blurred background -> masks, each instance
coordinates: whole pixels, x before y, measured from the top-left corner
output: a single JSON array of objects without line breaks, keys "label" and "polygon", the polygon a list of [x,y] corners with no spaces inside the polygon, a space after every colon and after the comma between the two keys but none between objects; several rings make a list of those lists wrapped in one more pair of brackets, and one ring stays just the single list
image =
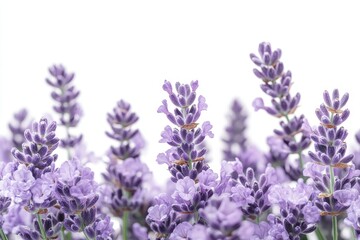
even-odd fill
[{"label": "blurred background", "polygon": [[41,116],[52,114],[53,102],[50,97],[51,87],[44,82],[49,75],[47,68],[53,64],[63,64],[69,72],[76,72],[74,83],[81,92],[79,100],[84,112],[78,131],[84,133],[84,140],[90,150],[101,156],[114,142],[105,136],[104,132],[109,129],[106,119],[106,113],[111,111],[118,100],[123,99],[129,102],[140,118],[137,125],[148,144],[141,158],[153,170],[158,181],[162,181],[169,176],[164,165],[159,167],[156,161],[157,154],[168,149],[168,145],[159,143],[160,133],[168,123],[166,116],[157,113],[157,109],[167,94],[161,89],[164,81],[189,83],[193,80],[199,80],[198,94],[205,96],[209,110],[203,114],[200,122],[209,120],[213,125],[214,138],[209,141],[211,165],[218,170],[222,157],[222,140],[232,100],[238,97],[249,116],[247,134],[250,141],[257,144],[261,149],[266,150],[266,139],[278,125],[279,120],[263,112],[254,112],[251,103],[257,97],[263,97],[268,104],[270,99],[259,89],[261,81],[254,76],[252,71],[254,64],[250,61],[249,54],[257,51],[259,43],[263,41],[271,42],[273,48],[281,48],[285,69],[292,71],[294,84],[291,90],[293,94],[300,91],[302,98],[297,114],[304,113],[312,126],[318,123],[313,110],[322,102],[322,94],[325,89],[339,88],[340,93],[350,92],[349,106],[351,115],[345,126],[349,131],[348,143],[351,149],[357,147],[353,136],[360,128],[360,97],[358,68],[360,52],[360,36],[358,32],[360,20],[359,8],[356,1],[293,1],[103,1],[4,1],[0,2],[0,135],[9,136],[7,125],[12,118],[12,114],[22,108],[27,108],[32,119],[38,120]]}]

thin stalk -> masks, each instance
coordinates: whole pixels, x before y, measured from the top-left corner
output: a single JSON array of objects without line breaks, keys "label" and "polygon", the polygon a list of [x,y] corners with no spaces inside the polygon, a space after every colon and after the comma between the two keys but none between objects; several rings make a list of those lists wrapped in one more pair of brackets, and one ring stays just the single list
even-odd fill
[{"label": "thin stalk", "polygon": [[61,239],[64,240],[71,240],[72,239],[71,232],[65,233],[65,227],[62,227],[61,232]]},{"label": "thin stalk", "polygon": [[[332,216],[332,230],[333,240],[338,240],[338,231],[337,216]],[[334,192],[335,179],[334,174],[334,169],[331,165],[330,167],[330,194],[333,194]]]},{"label": "thin stalk", "polygon": [[[304,167],[304,165],[302,155],[302,150],[297,152],[299,159],[299,163],[301,172],[301,176],[304,178],[303,174],[302,174]],[[288,124],[290,121],[288,114],[285,114],[284,116],[286,119]],[[293,140],[296,141],[295,136],[292,136]]]},{"label": "thin stalk", "polygon": [[39,225],[40,230],[42,239],[44,240],[48,240],[47,239],[44,227],[42,223],[41,216],[40,214],[36,214],[38,223]]},{"label": "thin stalk", "polygon": [[333,240],[338,240],[338,231],[337,220],[337,216],[333,216],[332,219],[332,230]]},{"label": "thin stalk", "polygon": [[129,211],[125,210],[123,214],[122,221],[122,240],[128,240],[128,223]]},{"label": "thin stalk", "polygon": [[352,230],[352,240],[356,240],[357,238],[356,237],[356,233],[354,227]]},{"label": "thin stalk", "polygon": [[196,211],[194,213],[194,223],[197,224],[199,220],[199,213],[200,212]]},{"label": "thin stalk", "polygon": [[87,235],[83,229],[83,233],[86,239],[87,240],[91,240]]},{"label": "thin stalk", "polygon": [[321,227],[317,227],[315,231],[315,233],[317,237],[318,240],[325,240],[325,239],[320,228]]},{"label": "thin stalk", "polygon": [[7,236],[6,235],[3,231],[1,227],[0,229],[0,235],[2,240],[8,240]]}]

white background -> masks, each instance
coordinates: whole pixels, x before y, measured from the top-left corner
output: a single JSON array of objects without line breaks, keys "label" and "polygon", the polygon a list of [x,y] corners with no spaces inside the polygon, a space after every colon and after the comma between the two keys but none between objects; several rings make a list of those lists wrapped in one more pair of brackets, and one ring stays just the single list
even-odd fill
[{"label": "white background", "polygon": [[147,142],[147,147],[143,155],[143,161],[149,164],[158,180],[165,179],[166,166],[159,167],[155,161],[157,154],[169,147],[158,142],[160,134],[167,122],[166,117],[156,112],[162,100],[168,96],[162,90],[162,83],[166,79],[174,83],[178,81],[188,83],[192,80],[199,80],[200,86],[197,92],[206,97],[209,107],[200,120],[210,120],[214,127],[215,138],[210,140],[212,165],[216,168],[220,165],[223,132],[232,99],[236,97],[242,101],[249,115],[247,134],[251,141],[266,149],[265,139],[278,124],[278,120],[262,112],[255,112],[251,106],[253,99],[260,96],[268,100],[259,87],[260,81],[252,73],[253,66],[248,53],[257,52],[258,44],[263,41],[270,41],[274,48],[282,48],[285,70],[292,70],[294,83],[292,93],[301,92],[302,98],[298,114],[305,113],[312,125],[318,124],[313,111],[322,101],[322,91],[328,89],[339,88],[341,93],[346,91],[350,93],[349,107],[352,115],[345,125],[349,130],[348,144],[355,147],[353,134],[360,128],[360,93],[359,88],[360,40],[359,29],[360,19],[359,8],[355,1],[306,1],[120,1],[23,1],[9,0],[0,2],[0,135],[8,135],[7,124],[11,119],[13,113],[23,107],[27,107],[35,120],[47,113],[52,113],[51,89],[45,82],[48,65],[63,63],[69,71],[76,72],[75,85],[82,91],[79,100],[85,112],[80,128],[90,149],[101,155],[113,142],[104,135],[104,131],[109,129],[106,122],[106,115],[120,98],[130,102],[140,117],[137,127],[141,130]]}]

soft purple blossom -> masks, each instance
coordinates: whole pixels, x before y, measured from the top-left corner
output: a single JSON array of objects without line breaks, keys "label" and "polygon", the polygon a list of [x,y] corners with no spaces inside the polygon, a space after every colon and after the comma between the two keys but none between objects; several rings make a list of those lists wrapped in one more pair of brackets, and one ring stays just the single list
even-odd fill
[{"label": "soft purple blossom", "polygon": [[188,238],[189,232],[191,232],[192,226],[190,223],[186,222],[183,222],[178,225],[177,225],[169,237],[169,240],[186,240],[190,238]]},{"label": "soft purple blossom", "polygon": [[194,196],[196,192],[196,188],[194,180],[193,180],[188,177],[183,178],[185,179],[180,179],[176,184],[176,191],[173,196],[174,198],[179,200],[182,201],[187,201],[191,200]]}]

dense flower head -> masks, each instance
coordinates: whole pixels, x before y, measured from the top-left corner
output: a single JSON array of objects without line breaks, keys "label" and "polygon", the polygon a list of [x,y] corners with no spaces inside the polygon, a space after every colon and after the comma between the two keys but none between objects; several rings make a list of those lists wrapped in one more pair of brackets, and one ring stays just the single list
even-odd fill
[{"label": "dense flower head", "polygon": [[162,204],[158,204],[151,206],[148,210],[148,214],[146,217],[146,221],[149,225],[152,230],[157,233],[159,239],[163,235],[167,236],[165,235],[172,233],[176,226],[179,222],[179,220],[177,217],[177,213],[173,210],[171,206],[165,203],[160,203]]},{"label": "dense flower head", "polygon": [[57,154],[52,154],[59,144],[59,140],[55,134],[56,126],[56,122],[49,123],[46,118],[42,118],[39,122],[34,122],[31,129],[26,129],[24,133],[25,138],[27,142],[23,144],[21,152],[16,148],[11,149],[12,154],[19,163],[26,165],[28,169],[32,172],[34,177],[38,178],[44,173],[50,170],[51,166],[57,159]]},{"label": "dense flower head", "polygon": [[239,239],[240,236],[237,231],[240,227],[241,221],[238,220],[242,218],[242,211],[238,208],[237,204],[233,202],[227,197],[214,197],[209,200],[209,204],[203,209],[200,212],[204,217],[209,227],[208,239],[227,239],[225,240]]},{"label": "dense flower head", "polygon": [[56,187],[55,191],[57,200],[60,204],[62,211],[68,214],[74,214],[85,210],[88,208],[92,208],[98,200],[99,196],[97,193],[97,185],[94,179],[94,174],[90,168],[81,166],[79,160],[73,158],[73,160],[64,162],[59,169],[59,176]]},{"label": "dense flower head", "polygon": [[283,185],[275,185],[270,188],[270,192],[268,196],[269,201],[273,204],[278,204],[280,207],[280,217],[273,214],[269,215],[268,220],[274,224],[279,224],[283,225],[290,239],[300,239],[301,235],[309,233],[316,229],[316,224],[320,218],[320,212],[314,203],[315,195],[312,187],[304,184],[300,179],[295,188],[291,188],[290,186],[282,184]]},{"label": "dense flower head", "polygon": [[[213,137],[212,126],[208,120],[202,123],[201,127],[198,127],[199,123],[196,122],[199,118],[202,111],[207,109],[207,105],[203,96],[198,96],[198,105],[194,104],[196,97],[196,91],[198,87],[198,81],[193,81],[189,84],[180,84],[178,81],[175,85],[177,94],[173,92],[171,83],[165,80],[162,88],[167,92],[172,103],[175,105],[174,114],[169,111],[167,103],[166,99],[158,109],[158,113],[164,113],[170,121],[175,127],[166,126],[164,130],[161,134],[162,138],[159,142],[166,142],[172,147],[171,154],[172,160],[162,161],[163,162],[168,163],[169,170],[172,175],[172,179],[174,182],[187,176],[195,180],[197,176],[202,170],[206,170],[208,167],[206,163],[204,163],[205,159],[206,149],[202,148],[202,144],[206,137]],[[167,156],[162,155],[158,157],[170,159]]]},{"label": "dense flower head", "polygon": [[284,72],[284,64],[280,61],[281,53],[281,49],[272,50],[270,43],[262,42],[259,46],[259,51],[260,57],[259,57],[252,53],[250,56],[251,60],[261,69],[254,69],[254,74],[264,82],[261,86],[261,89],[268,95],[273,99],[271,100],[272,106],[270,107],[266,106],[261,98],[257,98],[253,103],[255,110],[262,109],[268,112],[269,114],[280,117],[281,116],[287,116],[295,111],[299,103],[300,99],[300,95],[298,92],[293,98],[289,93],[292,83],[291,78],[292,80],[291,71]]},{"label": "dense flower head", "polygon": [[280,121],[280,130],[276,129],[274,132],[282,143],[275,147],[270,145],[270,151],[267,157],[269,161],[281,167],[291,180],[296,180],[302,176],[302,172],[305,161],[307,160],[303,154],[304,150],[310,146],[310,134],[307,128],[307,120],[303,115],[290,117],[295,112],[298,107],[301,97],[299,92],[293,95],[289,92],[292,85],[292,75],[290,71],[285,72],[283,63],[280,61],[281,53],[281,49],[272,50],[270,43],[263,42],[259,44],[259,57],[254,54],[250,54],[250,59],[259,67],[254,70],[254,74],[263,81],[261,88],[263,92],[271,97],[271,106],[266,106],[262,98],[256,98],[253,102],[253,106],[256,111],[260,109],[264,110],[271,115],[285,120]]},{"label": "dense flower head", "polygon": [[254,219],[270,208],[270,204],[268,200],[268,191],[271,185],[278,182],[275,169],[268,165],[264,172],[258,177],[255,176],[255,171],[251,168],[244,169],[241,163],[238,159],[235,162],[223,163],[221,171],[221,177],[219,185],[215,188],[215,192],[220,195],[224,194],[229,196],[234,203],[241,209],[244,215],[250,219]]},{"label": "dense flower head", "polygon": [[76,127],[80,121],[82,115],[82,111],[80,106],[77,101],[77,99],[80,93],[72,84],[75,74],[67,72],[63,65],[54,65],[49,68],[49,72],[53,79],[46,78],[47,83],[55,89],[50,95],[57,104],[53,108],[60,116],[60,121],[61,125],[65,126],[67,132],[66,137],[61,139],[61,146],[65,148],[72,148],[81,142],[83,136],[81,134],[78,136],[70,134],[69,129],[71,127]]},{"label": "dense flower head", "polygon": [[[143,230],[141,225],[135,229],[131,227],[135,224],[143,224],[147,209],[150,204],[147,200],[146,196],[148,189],[144,189],[147,181],[151,181],[151,173],[146,164],[141,162],[140,157],[141,150],[144,146],[144,141],[138,129],[134,128],[135,124],[139,119],[136,113],[132,111],[130,103],[120,99],[117,103],[112,112],[107,114],[107,120],[110,126],[111,130],[106,132],[107,136],[119,144],[116,146],[111,146],[107,154],[109,159],[107,166],[107,172],[102,175],[106,181],[106,185],[103,189],[105,195],[102,200],[109,209],[113,216],[122,217],[122,227],[121,232],[126,234],[129,238],[135,238],[137,234],[135,230]],[[90,235],[94,234],[95,230]]]},{"label": "dense flower head", "polygon": [[141,150],[143,146],[143,142],[139,133],[138,129],[132,129],[133,124],[135,124],[138,120],[138,116],[131,109],[130,104],[123,100],[119,100],[117,104],[112,113],[108,113],[107,120],[111,128],[112,132],[106,132],[106,135],[111,138],[120,142],[120,145],[117,147],[112,146],[109,153],[109,157],[115,161],[116,159],[123,160],[130,158],[138,158]]},{"label": "dense flower head", "polygon": [[347,93],[340,100],[339,95],[339,91],[335,88],[331,99],[327,91],[324,92],[324,100],[325,104],[322,104],[316,111],[317,116],[320,121],[320,125],[315,129],[313,131],[311,138],[315,144],[315,153],[310,150],[309,155],[313,161],[319,164],[330,165],[338,167],[344,167],[353,159],[354,155],[352,154],[346,155],[347,146],[345,140],[348,134],[347,130],[343,127],[339,127],[347,118],[350,112],[348,109],[344,110],[341,109],[346,103],[349,97]]}]

